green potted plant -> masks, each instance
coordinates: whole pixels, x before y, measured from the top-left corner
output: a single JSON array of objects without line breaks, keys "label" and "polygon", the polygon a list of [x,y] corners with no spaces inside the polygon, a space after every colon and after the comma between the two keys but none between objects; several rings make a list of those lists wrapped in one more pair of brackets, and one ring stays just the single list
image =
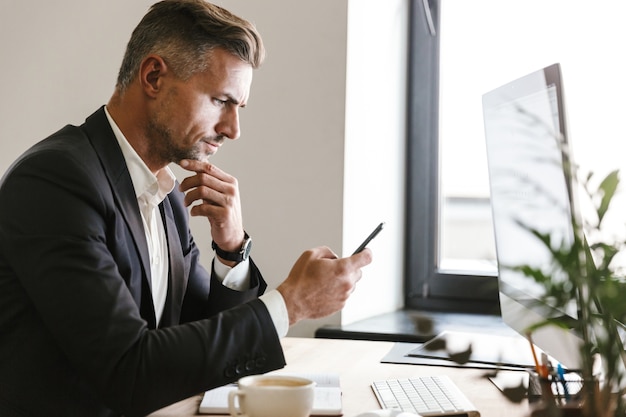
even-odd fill
[{"label": "green potted plant", "polygon": [[[626,245],[624,240],[609,238],[610,234],[603,233],[606,218],[619,186],[619,171],[612,171],[597,183],[592,173],[580,179],[578,168],[565,165],[565,173],[573,186],[584,189],[582,197],[586,198],[593,208],[583,222],[573,212],[570,218],[574,237],[572,242],[556,241],[548,234],[521,224],[541,242],[550,253],[552,263],[548,269],[525,265],[505,266],[532,278],[546,290],[542,300],[556,309],[563,309],[573,301],[577,307],[577,320],[572,321],[561,315],[539,322],[528,328],[529,334],[542,326],[559,326],[574,329],[582,338],[580,349],[580,373],[584,382],[580,397],[580,411],[583,415],[603,417],[626,415],[622,397],[622,385],[624,378],[623,356],[624,350],[618,331],[616,321],[623,323],[626,316],[626,281],[615,261]],[[560,415],[558,400],[543,398],[545,407],[538,415]],[[552,279],[556,273],[567,278],[558,280]]]},{"label": "green potted plant", "polygon": [[[548,393],[542,397],[541,406],[534,409],[532,416],[546,416],[579,415],[587,417],[605,417],[626,416],[626,411],[622,397],[624,381],[624,348],[618,333],[617,322],[626,323],[626,278],[615,259],[626,248],[626,240],[615,238],[605,232],[605,221],[619,187],[619,171],[613,171],[599,180],[592,174],[581,176],[579,168],[570,164],[571,158],[564,153],[568,150],[558,137],[557,142],[564,158],[563,168],[567,183],[583,191],[580,195],[590,209],[583,220],[570,209],[570,219],[574,239],[559,239],[519,221],[519,225],[533,235],[549,252],[550,265],[533,266],[529,265],[501,265],[533,279],[545,289],[541,302],[549,305],[556,311],[565,311],[572,302],[577,306],[577,318],[573,320],[564,314],[556,314],[552,317],[531,325],[526,332],[530,335],[543,326],[558,326],[575,331],[581,337],[580,354],[581,361],[579,369],[584,384],[575,401],[564,408],[563,400]],[[504,390],[504,394],[512,401],[519,402],[526,398],[526,389],[520,386]],[[447,352],[451,360],[462,364],[472,359],[472,349],[471,345],[463,352]],[[429,350],[447,350],[445,339],[438,344],[430,344]],[[421,327],[429,324],[420,319]]]}]

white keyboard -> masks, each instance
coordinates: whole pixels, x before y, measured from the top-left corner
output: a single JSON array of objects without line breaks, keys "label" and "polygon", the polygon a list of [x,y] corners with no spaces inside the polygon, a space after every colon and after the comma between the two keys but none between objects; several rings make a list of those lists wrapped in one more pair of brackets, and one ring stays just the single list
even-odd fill
[{"label": "white keyboard", "polygon": [[453,381],[446,375],[439,376],[422,376],[403,379],[392,379],[372,382],[372,388],[382,408],[387,409],[394,409],[416,413],[423,416],[448,416],[462,414],[466,414],[473,417],[480,415],[476,408],[459,389]]}]

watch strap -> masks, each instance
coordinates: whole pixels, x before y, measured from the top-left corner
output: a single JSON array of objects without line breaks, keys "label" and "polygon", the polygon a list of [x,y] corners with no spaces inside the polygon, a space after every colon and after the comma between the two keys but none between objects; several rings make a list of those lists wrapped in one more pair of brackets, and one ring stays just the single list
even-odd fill
[{"label": "watch strap", "polygon": [[230,261],[237,262],[241,262],[248,258],[251,248],[251,239],[249,235],[244,230],[244,240],[241,247],[238,251],[226,251],[222,249],[212,240],[212,248],[220,258]]}]

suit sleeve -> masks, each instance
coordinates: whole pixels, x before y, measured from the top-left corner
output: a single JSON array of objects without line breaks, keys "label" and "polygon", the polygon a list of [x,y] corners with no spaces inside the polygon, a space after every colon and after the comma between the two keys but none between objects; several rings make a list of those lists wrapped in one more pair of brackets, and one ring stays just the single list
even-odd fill
[{"label": "suit sleeve", "polygon": [[[279,368],[285,364],[279,340],[267,310],[262,302],[251,297],[226,302],[224,307],[237,306],[226,310],[220,308],[209,318],[157,330],[148,330],[111,254],[110,246],[118,244],[116,237],[114,197],[93,151],[88,148],[73,152],[53,147],[28,155],[11,168],[0,187],[0,250],[6,263],[23,289],[23,298],[14,309],[34,309],[40,329],[34,329],[55,342],[45,349],[59,350],[59,358],[67,359],[80,378],[88,383],[107,406],[126,415],[141,415],[210,388],[225,384],[247,374],[260,373]],[[190,283],[189,294],[200,294],[192,287],[199,284],[195,278]],[[196,272],[194,276],[200,278],[201,272]]]}]

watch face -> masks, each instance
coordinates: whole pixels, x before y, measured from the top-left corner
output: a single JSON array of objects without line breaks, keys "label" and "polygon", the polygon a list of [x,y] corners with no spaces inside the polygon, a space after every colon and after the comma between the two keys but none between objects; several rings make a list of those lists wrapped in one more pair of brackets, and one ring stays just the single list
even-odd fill
[{"label": "watch face", "polygon": [[244,260],[248,258],[251,251],[252,246],[252,242],[251,238],[248,238],[244,243],[242,249],[242,255]]}]

